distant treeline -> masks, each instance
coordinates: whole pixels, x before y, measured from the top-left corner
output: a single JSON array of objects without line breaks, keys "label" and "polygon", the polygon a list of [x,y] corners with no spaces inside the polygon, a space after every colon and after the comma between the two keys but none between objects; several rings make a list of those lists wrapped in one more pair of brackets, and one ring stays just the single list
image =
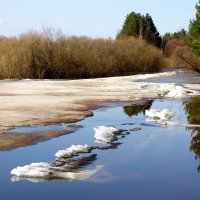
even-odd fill
[{"label": "distant treeline", "polygon": [[35,32],[31,32],[12,38],[0,38],[0,79],[10,79],[14,78],[19,79],[25,78],[42,79],[64,79],[87,78],[111,76],[124,75],[147,72],[155,72],[166,66],[166,63],[162,53],[159,49],[151,45],[148,45],[143,39],[136,39],[132,37],[124,39],[113,40],[109,39],[91,39],[84,37],[66,37],[61,34],[53,34],[51,30],[46,30],[41,33]]}]

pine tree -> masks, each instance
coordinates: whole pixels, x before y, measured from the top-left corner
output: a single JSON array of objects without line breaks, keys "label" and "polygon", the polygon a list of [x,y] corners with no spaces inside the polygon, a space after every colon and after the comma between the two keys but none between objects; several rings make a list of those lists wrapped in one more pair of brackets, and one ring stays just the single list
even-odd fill
[{"label": "pine tree", "polygon": [[162,39],[159,35],[159,32],[158,32],[156,27],[155,26],[151,16],[148,13],[146,16],[139,14],[141,13],[130,12],[132,13],[128,14],[125,21],[121,31],[117,36],[117,40],[119,38],[125,38],[130,36],[139,37],[143,38],[146,42],[160,48],[161,47]]},{"label": "pine tree", "polygon": [[132,12],[126,16],[126,20],[125,21],[122,29],[120,33],[120,38],[124,38],[130,36],[135,36],[135,37],[139,35],[139,29],[141,17],[141,15],[134,12]]},{"label": "pine tree", "polygon": [[145,24],[146,28],[145,26],[146,29],[143,35],[144,40],[145,40],[149,43],[154,45],[160,48],[161,47],[162,39],[159,35],[159,32],[158,32],[156,27],[155,26],[151,16],[148,13],[145,17]]}]

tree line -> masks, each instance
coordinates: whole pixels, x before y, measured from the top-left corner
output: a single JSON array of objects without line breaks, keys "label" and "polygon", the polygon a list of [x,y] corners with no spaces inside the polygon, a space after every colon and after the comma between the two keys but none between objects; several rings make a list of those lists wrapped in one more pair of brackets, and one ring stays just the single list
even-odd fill
[{"label": "tree line", "polygon": [[132,12],[126,16],[126,18],[121,30],[117,35],[116,39],[123,39],[132,36],[137,38],[141,38],[149,44],[162,49],[164,56],[174,61],[173,65],[184,66],[189,67],[193,69],[198,72],[200,72],[200,0],[199,0],[195,7],[196,9],[196,14],[195,19],[191,20],[187,31],[183,29],[177,32],[173,33],[166,33],[162,38],[160,35],[154,23],[152,18],[149,14],[143,15],[139,13]]},{"label": "tree line", "polygon": [[196,5],[196,18],[190,22],[189,31],[182,30],[175,33],[167,33],[161,37],[154,23],[152,18],[149,14],[143,15],[139,13],[132,12],[127,15],[121,30],[117,35],[116,40],[106,39],[92,39],[85,37],[67,37],[61,34],[54,34],[48,29],[41,33],[35,32],[29,32],[16,37],[7,38],[5,37],[0,37],[0,78],[34,78],[38,79],[47,78],[61,78],[65,79],[82,78],[88,78],[134,74],[138,73],[151,72],[157,71],[167,66],[189,66],[200,73],[200,1]]}]

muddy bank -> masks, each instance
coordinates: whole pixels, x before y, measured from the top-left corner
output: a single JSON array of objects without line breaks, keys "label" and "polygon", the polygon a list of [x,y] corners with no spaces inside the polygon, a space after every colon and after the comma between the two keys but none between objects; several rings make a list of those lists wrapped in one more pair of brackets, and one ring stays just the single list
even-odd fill
[{"label": "muddy bank", "polygon": [[[117,77],[93,79],[81,80],[59,81],[46,80],[42,81],[34,80],[6,81],[0,81],[0,129],[3,130],[10,129],[17,126],[42,125],[72,122],[79,121],[93,114],[90,110],[97,108],[101,102],[129,102],[143,99],[166,98],[170,97],[175,98],[186,96],[196,95],[195,91],[190,89],[187,84],[187,89],[172,83],[165,83],[161,84],[155,83],[144,83],[145,79],[150,78],[154,78],[164,76],[175,76],[176,72],[165,73],[138,75],[122,77]],[[143,82],[137,82],[139,80]]]}]

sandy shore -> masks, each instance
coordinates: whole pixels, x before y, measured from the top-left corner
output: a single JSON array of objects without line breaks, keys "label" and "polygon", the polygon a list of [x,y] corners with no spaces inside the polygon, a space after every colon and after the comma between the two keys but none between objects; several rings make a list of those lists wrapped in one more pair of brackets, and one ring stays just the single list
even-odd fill
[{"label": "sandy shore", "polygon": [[[130,102],[143,99],[166,98],[170,97],[177,98],[184,96],[188,96],[198,94],[193,90],[189,89],[187,84],[187,89],[176,85],[167,83],[163,84],[150,83],[146,83],[144,79],[176,74],[174,72],[164,73],[140,75],[121,77],[104,78],[81,80],[57,81],[47,80],[40,81],[36,80],[3,81],[0,82],[0,129],[3,130],[10,129],[17,126],[42,125],[72,122],[78,121],[92,115],[91,111],[99,106],[103,102]],[[136,82],[139,80],[144,82]]]}]

